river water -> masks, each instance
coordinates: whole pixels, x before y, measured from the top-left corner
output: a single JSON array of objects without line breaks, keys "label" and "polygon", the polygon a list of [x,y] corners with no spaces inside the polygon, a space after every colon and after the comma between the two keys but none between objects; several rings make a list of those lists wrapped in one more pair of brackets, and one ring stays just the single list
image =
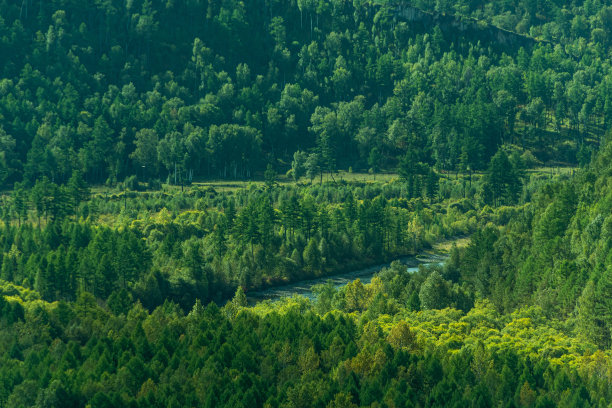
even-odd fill
[{"label": "river water", "polygon": [[[372,278],[385,267],[389,267],[391,263],[386,263],[349,272],[286,284],[268,288],[264,290],[246,293],[248,304],[252,305],[265,300],[275,301],[285,297],[291,297],[295,295],[300,295],[312,300],[315,296],[312,290],[313,285],[324,284],[330,279],[336,288],[342,287],[350,282],[359,278],[363,284],[370,283]],[[401,258],[397,260],[404,264],[409,272],[413,272],[417,271],[420,265],[441,264],[446,258],[445,256],[433,254]]]}]

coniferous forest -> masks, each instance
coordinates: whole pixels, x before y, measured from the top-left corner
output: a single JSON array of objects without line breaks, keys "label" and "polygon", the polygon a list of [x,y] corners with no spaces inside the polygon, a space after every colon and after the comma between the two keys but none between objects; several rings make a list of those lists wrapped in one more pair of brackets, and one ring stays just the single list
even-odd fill
[{"label": "coniferous forest", "polygon": [[[611,407],[612,403],[612,0],[351,0],[0,0],[0,407],[263,407],[267,408],[534,407]],[[340,285],[331,280],[311,287],[312,297],[295,296],[254,300],[250,295],[314,279],[322,280],[376,266],[373,277]],[[403,261],[436,259],[411,270]]]}]

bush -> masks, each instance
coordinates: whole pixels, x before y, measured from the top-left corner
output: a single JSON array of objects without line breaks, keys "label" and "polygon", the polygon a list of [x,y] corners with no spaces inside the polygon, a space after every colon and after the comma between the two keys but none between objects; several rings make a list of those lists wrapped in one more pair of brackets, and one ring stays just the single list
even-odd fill
[{"label": "bush", "polygon": [[139,183],[136,175],[132,175],[125,178],[124,183],[124,188],[130,190],[135,191],[139,191],[140,189],[140,183]]},{"label": "bush", "polygon": [[161,190],[162,188],[162,184],[160,180],[158,179],[154,179],[150,181],[148,186],[150,190]]}]

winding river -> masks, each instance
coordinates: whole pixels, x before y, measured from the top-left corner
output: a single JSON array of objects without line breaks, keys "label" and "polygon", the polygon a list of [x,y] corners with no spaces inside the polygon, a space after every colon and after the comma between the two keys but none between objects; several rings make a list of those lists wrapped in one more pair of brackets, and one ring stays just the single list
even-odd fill
[{"label": "winding river", "polygon": [[[334,283],[335,287],[339,288],[358,278],[365,284],[369,283],[374,276],[385,267],[389,267],[391,263],[385,263],[353,271],[340,274],[326,276],[314,279],[301,281],[268,288],[264,290],[246,293],[249,305],[253,305],[259,302],[266,300],[274,301],[286,297],[290,297],[296,295],[300,295],[313,300],[315,296],[312,291],[313,286],[319,284],[323,284],[330,280]],[[438,254],[428,254],[400,258],[396,260],[404,264],[410,272],[414,272],[418,270],[419,265],[439,264],[445,260],[446,256]]]}]

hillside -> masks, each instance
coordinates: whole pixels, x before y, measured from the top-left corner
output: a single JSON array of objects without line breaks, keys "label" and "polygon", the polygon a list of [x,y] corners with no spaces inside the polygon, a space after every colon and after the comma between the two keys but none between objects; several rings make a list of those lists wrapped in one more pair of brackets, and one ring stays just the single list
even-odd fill
[{"label": "hillside", "polygon": [[[612,0],[535,1],[427,0],[190,0],[186,1],[120,0],[0,0],[0,407],[205,407],[209,408],[612,407],[612,41]],[[297,288],[313,281],[311,299],[297,295],[257,301],[251,295],[274,287]],[[448,255],[443,262],[409,268],[400,261],[438,248]],[[337,285],[328,278],[342,274],[351,278]],[[367,284],[354,277],[368,269]]]},{"label": "hillside", "polygon": [[612,344],[612,275],[612,219],[609,212],[612,207],[612,192],[610,182],[612,167],[612,146],[608,144],[599,154],[591,167],[574,178],[546,185],[534,196],[533,201],[522,209],[520,216],[513,219],[501,234],[492,228],[479,232],[475,235],[461,262],[461,280],[492,300],[500,311],[511,311],[520,305],[531,304],[541,306],[548,316],[570,318],[580,336],[599,345],[602,349],[609,349]]},{"label": "hillside", "polygon": [[[422,164],[408,170],[418,176],[422,166],[448,171],[485,169],[500,145],[511,144],[531,158],[544,162],[584,164],[612,118],[610,67],[606,62],[609,38],[606,7],[580,2],[570,9],[531,10],[486,8],[483,18],[515,32],[515,27],[500,23],[496,12],[534,25],[532,31],[565,30],[562,22],[539,24],[554,15],[575,14],[568,37],[543,36],[547,40],[523,48],[484,40],[485,34],[444,25],[416,24],[403,17],[395,5],[360,2],[270,1],[155,2],[149,1],[24,1],[20,3],[3,2],[0,23],[0,55],[11,56],[1,68],[0,97],[1,138],[0,183],[9,187],[22,180],[31,185],[44,176],[59,184],[66,183],[74,171],[80,171],[89,183],[114,185],[129,176],[178,184],[204,178],[253,178],[271,164],[279,173],[308,164],[312,173],[342,169],[393,169],[404,160]],[[477,10],[458,8],[466,14],[480,16]]]}]

